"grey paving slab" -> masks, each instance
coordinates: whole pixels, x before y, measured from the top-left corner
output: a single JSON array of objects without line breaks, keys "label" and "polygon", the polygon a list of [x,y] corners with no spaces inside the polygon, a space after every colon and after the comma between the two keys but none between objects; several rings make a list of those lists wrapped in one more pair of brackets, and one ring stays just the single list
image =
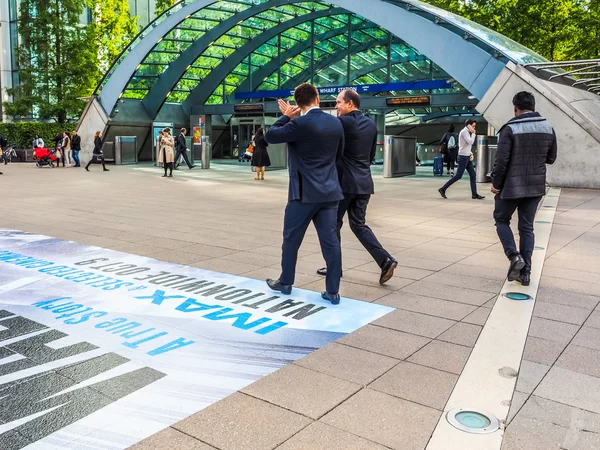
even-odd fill
[{"label": "grey paving slab", "polygon": [[436,298],[446,300],[478,306],[481,306],[498,294],[474,290],[467,287],[459,287],[440,284],[427,282],[425,279],[414,283],[402,289],[402,291]]},{"label": "grey paving slab", "polygon": [[571,291],[575,293],[596,296],[600,296],[600,284],[579,281],[569,280],[564,279],[545,276],[542,276],[541,280],[541,284],[547,287],[553,287]]},{"label": "grey paving slab", "polygon": [[600,304],[600,297],[582,294],[570,291],[568,289],[552,288],[543,284],[539,287],[535,302],[540,301],[556,304],[560,304],[585,309],[592,310]]},{"label": "grey paving slab", "polygon": [[572,343],[579,346],[593,349],[600,350],[600,329],[584,326],[579,330]]},{"label": "grey paving slab", "polygon": [[504,283],[504,278],[500,280],[496,280],[474,276],[473,274],[467,275],[451,273],[445,273],[439,272],[430,276],[423,280],[425,282],[430,282],[463,288],[466,287],[470,287],[479,291],[489,292],[497,295],[501,290]]},{"label": "grey paving slab", "polygon": [[596,328],[600,328],[600,311],[596,310],[591,313],[589,317],[586,321],[584,325],[588,327]]},{"label": "grey paving slab", "polygon": [[332,343],[295,362],[297,365],[341,379],[362,385],[367,385],[397,364],[398,360],[393,358],[337,343]]},{"label": "grey paving slab", "polygon": [[533,395],[600,414],[600,378],[594,377],[565,369],[560,367],[553,367],[535,390]]},{"label": "grey paving slab", "polygon": [[580,327],[576,325],[541,318],[537,317],[533,317],[531,321],[529,332],[529,336],[536,337],[542,339],[564,343],[568,343],[575,335],[578,331]]},{"label": "grey paving slab", "polygon": [[474,311],[477,307],[471,305],[443,300],[402,291],[398,291],[376,300],[376,303],[382,304],[396,308],[412,311],[455,320],[460,320],[464,318]]},{"label": "grey paving slab", "polygon": [[346,345],[398,359],[405,359],[429,343],[431,339],[391,329],[373,325],[368,325],[354,332],[347,335],[337,341]]},{"label": "grey paving slab", "polygon": [[[343,282],[348,282],[370,286],[377,286],[379,282],[380,272],[375,274],[373,273],[363,271],[358,268],[343,271]],[[396,274],[385,284],[385,288],[389,291],[394,291],[411,284],[416,280],[401,278]]]},{"label": "grey paving slab", "polygon": [[531,394],[548,372],[550,370],[550,366],[536,363],[530,361],[524,360],[521,364],[517,381],[516,390],[522,393]]},{"label": "grey paving slab", "polygon": [[430,338],[435,338],[455,324],[455,321],[403,310],[396,310],[377,320],[373,324]]},{"label": "grey paving slab", "polygon": [[[339,292],[341,296],[370,302],[389,294],[391,289],[384,287],[382,287],[376,282],[369,286],[361,284],[347,282],[342,280]],[[305,289],[321,292],[325,290],[325,279],[323,276],[320,281],[313,282],[302,286]]]},{"label": "grey paving slab", "polygon": [[244,393],[309,417],[313,419],[317,419],[344,401],[360,389],[359,385],[312,370],[292,364],[280,369],[269,376],[261,379],[241,390]]},{"label": "grey paving slab", "polygon": [[198,437],[203,441],[221,450],[262,450],[273,449],[310,424],[311,420],[306,417],[241,393],[236,393],[213,405],[173,425],[174,429],[181,431],[193,437]]},{"label": "grey paving slab", "polygon": [[[216,272],[220,272],[235,275],[239,275],[248,271],[252,267],[248,264],[229,260],[226,256],[222,258],[214,258],[188,264],[191,266]],[[274,273],[274,277],[277,278],[278,274]]]},{"label": "grey paving slab", "polygon": [[378,379],[369,386],[371,389],[382,392],[432,408],[442,410],[445,405],[458,378],[456,375],[431,368],[406,362],[402,362]]},{"label": "grey paving slab", "polygon": [[460,345],[435,340],[411,356],[406,361],[460,375],[468,359],[471,352],[470,348]]},{"label": "grey paving slab", "polygon": [[449,329],[440,335],[437,339],[441,341],[445,341],[463,346],[474,347],[474,346],[482,329],[482,326],[461,322],[454,325]]},{"label": "grey paving slab", "polygon": [[472,324],[483,326],[486,322],[490,314],[492,309],[484,306],[478,308],[472,313],[468,316],[463,319],[462,322]]},{"label": "grey paving slab", "polygon": [[577,372],[600,378],[600,351],[571,344],[564,351],[556,363],[556,367],[560,367],[575,372]]},{"label": "grey paving slab", "polygon": [[200,441],[179,431],[169,427],[162,431],[129,448],[132,450],[215,450],[215,448]]},{"label": "grey paving slab", "polygon": [[553,365],[567,345],[566,343],[546,340],[530,336],[527,338],[524,350],[523,359],[545,365]]},{"label": "grey paving slab", "polygon": [[339,429],[320,422],[314,422],[277,448],[277,450],[299,450],[322,449],[353,450],[384,450],[387,448],[376,443]]},{"label": "grey paving slab", "polygon": [[[420,269],[411,267],[401,266],[399,265],[395,270],[394,275],[401,278],[415,280],[419,280],[424,278],[430,275],[435,272],[430,270]],[[381,270],[379,266],[374,262],[365,264],[354,269],[375,274],[380,274]]]},{"label": "grey paving slab", "polygon": [[578,308],[570,306],[548,303],[550,302],[536,302],[533,315],[536,317],[578,325],[582,325],[586,320],[590,314],[589,310],[582,308]]},{"label": "grey paving slab", "polygon": [[526,402],[530,395],[518,391],[514,391],[510,406],[509,413],[505,422],[509,425],[512,421],[516,415]]},{"label": "grey paving slab", "polygon": [[435,427],[442,412],[426,407],[379,392],[368,389],[363,389],[358,393],[323,418],[321,422],[357,435],[390,448],[400,450],[423,450]]}]

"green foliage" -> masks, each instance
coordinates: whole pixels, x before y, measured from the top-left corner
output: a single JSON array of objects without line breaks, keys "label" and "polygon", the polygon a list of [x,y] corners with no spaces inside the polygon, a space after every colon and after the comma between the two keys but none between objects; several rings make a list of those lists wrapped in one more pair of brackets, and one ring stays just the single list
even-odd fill
[{"label": "green foliage", "polygon": [[3,123],[0,122],[0,134],[6,137],[10,146],[17,148],[31,148],[36,134],[42,138],[47,147],[54,145],[54,137],[60,132],[71,131],[75,128],[75,124],[68,125],[56,123],[23,122]]},{"label": "green foliage", "polygon": [[158,16],[175,4],[178,0],[156,0],[155,9],[156,7],[156,13],[155,11],[156,16]]}]

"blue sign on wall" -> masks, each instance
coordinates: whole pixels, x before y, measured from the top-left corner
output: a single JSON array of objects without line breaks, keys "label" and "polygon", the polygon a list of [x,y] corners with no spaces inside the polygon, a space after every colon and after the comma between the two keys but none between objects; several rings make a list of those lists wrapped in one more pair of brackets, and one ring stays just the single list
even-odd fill
[{"label": "blue sign on wall", "polygon": [[[401,82],[382,84],[374,84],[350,86],[317,87],[320,95],[335,95],[346,89],[351,89],[355,90],[359,93],[374,93],[388,91],[402,91],[417,90],[440,89],[448,89],[452,88],[452,84],[447,80],[428,80],[424,81]],[[244,92],[235,93],[235,100],[241,100],[263,98],[280,97],[285,98],[293,96],[294,89],[283,89],[281,90]]]}]

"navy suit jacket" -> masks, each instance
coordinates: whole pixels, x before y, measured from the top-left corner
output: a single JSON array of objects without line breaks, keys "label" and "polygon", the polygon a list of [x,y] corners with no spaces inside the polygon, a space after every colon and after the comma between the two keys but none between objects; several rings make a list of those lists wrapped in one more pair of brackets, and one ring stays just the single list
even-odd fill
[{"label": "navy suit jacket", "polygon": [[320,203],[342,200],[343,196],[340,186],[336,166],[336,161],[341,158],[344,150],[344,132],[340,121],[335,117],[325,113],[319,109],[309,111],[306,115],[291,120],[286,116],[280,117],[274,125],[270,127],[265,136],[267,141],[271,144],[288,143],[288,162],[290,179],[288,201],[298,200],[304,203]]},{"label": "navy suit jacket", "polygon": [[354,194],[365,195],[374,193],[374,185],[370,169],[371,163],[375,157],[377,137],[377,127],[373,120],[365,116],[359,111],[355,111],[345,116],[339,118],[343,126],[345,135],[345,146],[343,156],[337,163],[341,187],[344,194]]}]

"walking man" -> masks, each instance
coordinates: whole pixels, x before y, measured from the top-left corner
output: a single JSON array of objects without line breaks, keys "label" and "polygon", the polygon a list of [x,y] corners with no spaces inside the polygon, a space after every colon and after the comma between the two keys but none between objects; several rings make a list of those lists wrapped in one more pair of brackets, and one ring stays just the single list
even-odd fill
[{"label": "walking man", "polygon": [[443,187],[437,190],[443,198],[447,200],[446,191],[449,187],[462,178],[465,170],[469,173],[471,190],[473,199],[484,199],[485,197],[478,194],[476,183],[476,174],[473,162],[474,157],[471,149],[476,137],[476,121],[472,119],[466,119],[465,128],[460,132],[459,137],[458,167],[456,173]]},{"label": "walking man", "polygon": [[[557,156],[557,142],[556,135],[552,127],[539,113],[535,112],[535,98],[530,92],[519,92],[513,99],[515,117],[500,129],[497,151],[494,166],[491,192],[495,194],[495,205],[494,216],[498,235],[510,264],[507,277],[509,281],[519,280],[524,287],[530,285],[531,262],[534,245],[534,220],[539,202],[546,192],[546,164],[553,164]],[[518,227],[520,238],[520,248],[518,252],[510,225],[510,221],[515,210],[518,214]]]},{"label": "walking man", "polygon": [[74,167],[81,167],[80,162],[79,153],[81,149],[81,137],[77,134],[76,130],[72,131],[71,146],[72,153],[73,159],[75,163]]},{"label": "walking man", "polygon": [[[338,238],[341,243],[341,230],[345,214],[347,213],[351,230],[381,268],[379,283],[384,284],[391,278],[398,263],[381,245],[370,228],[366,223],[366,210],[371,196],[374,192],[374,186],[370,166],[375,157],[377,138],[377,127],[373,120],[363,115],[359,110],[361,101],[360,95],[353,90],[348,89],[341,92],[337,97],[336,106],[339,118],[344,130],[345,145],[342,158],[337,162],[337,169],[344,198],[339,205],[337,215],[337,232]],[[318,275],[327,275],[327,268],[317,270]]]},{"label": "walking man", "polygon": [[[266,139],[269,144],[287,143],[289,156],[289,186],[288,203],[285,209],[282,254],[282,273],[278,280],[266,279],[270,289],[290,295],[295,277],[295,271],[298,251],[310,222],[314,223],[319,239],[323,256],[327,264],[326,291],[322,293],[322,298],[336,305],[340,302],[339,289],[341,273],[341,256],[340,243],[337,237],[337,213],[339,201],[343,199],[336,168],[336,162],[342,155],[344,144],[344,130],[338,119],[322,111],[319,107],[320,101],[317,90],[312,84],[303,83],[295,89],[294,96],[297,106],[293,106],[279,99],[279,105],[282,115],[266,134]],[[301,111],[303,116],[297,117]]]},{"label": "walking man", "polygon": [[180,158],[182,155],[184,159],[190,170],[196,166],[191,164],[188,158],[187,153],[187,146],[186,142],[185,137],[187,131],[186,128],[182,128],[180,134],[177,138],[175,144],[176,155],[174,160],[175,162],[175,170],[180,170],[178,169]]}]

